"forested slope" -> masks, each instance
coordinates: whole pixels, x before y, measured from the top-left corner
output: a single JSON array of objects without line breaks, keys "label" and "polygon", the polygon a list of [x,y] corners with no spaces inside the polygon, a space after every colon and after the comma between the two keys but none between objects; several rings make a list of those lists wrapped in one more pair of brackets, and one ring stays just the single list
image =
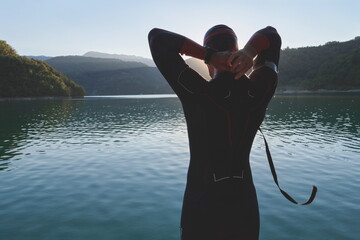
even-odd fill
[{"label": "forested slope", "polygon": [[13,97],[46,97],[50,96],[55,97],[66,96],[64,97],[73,96],[83,96],[85,92],[83,88],[44,62],[45,61],[31,59],[26,57],[19,56],[13,48],[4,41],[0,41],[0,97],[12,98]]},{"label": "forested slope", "polygon": [[281,51],[281,57],[279,67],[279,81],[278,90],[317,90],[321,89],[334,90],[339,90],[360,89],[360,37],[356,37],[355,39],[345,42],[330,42],[324,45],[316,47],[308,47],[292,49],[285,49]]}]

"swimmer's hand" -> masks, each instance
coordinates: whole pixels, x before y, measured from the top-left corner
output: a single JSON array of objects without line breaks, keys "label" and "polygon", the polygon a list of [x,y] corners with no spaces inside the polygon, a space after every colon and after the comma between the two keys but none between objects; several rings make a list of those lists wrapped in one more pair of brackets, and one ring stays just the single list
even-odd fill
[{"label": "swimmer's hand", "polygon": [[250,46],[245,46],[244,48],[232,54],[229,57],[227,61],[227,65],[230,66],[230,70],[234,73],[236,74],[234,79],[238,79],[248,71],[253,65],[253,58],[255,57],[256,53],[252,47]]},{"label": "swimmer's hand", "polygon": [[228,63],[228,60],[231,55],[231,52],[229,51],[223,51],[221,52],[215,52],[213,53],[209,62],[209,66],[210,65],[217,69],[221,71],[231,71],[231,69]]}]

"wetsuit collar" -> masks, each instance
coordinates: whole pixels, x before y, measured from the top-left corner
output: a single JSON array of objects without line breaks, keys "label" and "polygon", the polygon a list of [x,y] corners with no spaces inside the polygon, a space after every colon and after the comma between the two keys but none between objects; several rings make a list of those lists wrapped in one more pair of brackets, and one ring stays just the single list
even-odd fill
[{"label": "wetsuit collar", "polygon": [[210,87],[211,91],[211,95],[222,98],[230,96],[231,89],[234,81],[234,77],[235,75],[231,72],[227,72],[223,71],[225,72],[220,72],[215,75],[215,76],[211,81]]}]

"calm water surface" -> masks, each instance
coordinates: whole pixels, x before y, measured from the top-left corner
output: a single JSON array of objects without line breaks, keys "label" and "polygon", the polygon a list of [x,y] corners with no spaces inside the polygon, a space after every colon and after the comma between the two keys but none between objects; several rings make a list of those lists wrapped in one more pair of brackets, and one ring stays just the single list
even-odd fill
[{"label": "calm water surface", "polygon": [[[166,240],[179,239],[179,220],[189,155],[187,141],[186,128],[180,103],[177,98],[96,97],[74,100],[1,101],[0,109],[0,239],[33,240],[65,239],[108,240],[114,239],[129,240]],[[281,186],[300,201],[306,200],[313,184],[318,185],[319,191],[314,203],[308,206],[296,206],[284,199],[273,182],[268,165],[262,140],[258,134],[255,140],[251,157],[254,179],[257,189],[261,215],[261,240],[293,239],[306,240],[333,240],[360,239],[360,107],[360,95],[277,96],[271,103],[262,128],[269,142]]]}]

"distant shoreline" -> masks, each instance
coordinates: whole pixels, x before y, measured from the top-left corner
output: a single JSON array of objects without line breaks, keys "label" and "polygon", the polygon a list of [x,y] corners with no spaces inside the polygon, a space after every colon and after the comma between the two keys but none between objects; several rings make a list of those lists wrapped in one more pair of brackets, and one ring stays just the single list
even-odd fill
[{"label": "distant shoreline", "polygon": [[296,94],[301,94],[326,93],[360,93],[360,89],[342,90],[332,90],[321,89],[317,90],[280,90],[275,92],[275,94],[281,94],[279,95],[286,94],[291,94],[289,95]]},{"label": "distant shoreline", "polygon": [[160,98],[175,98],[178,96],[175,94],[132,94],[126,95],[120,94],[122,95],[93,95],[85,96],[85,98],[114,98],[133,99],[143,99]]},{"label": "distant shoreline", "polygon": [[37,100],[52,100],[69,99],[81,99],[85,98],[81,96],[73,97],[53,97],[50,96],[46,97],[0,97],[0,101],[20,101]]},{"label": "distant shoreline", "polygon": [[[118,95],[89,95],[81,97],[14,97],[12,98],[8,97],[6,98],[0,97],[0,101],[18,101],[39,100],[55,100],[68,99],[72,99],[77,100],[75,99],[94,98],[121,98],[125,99],[138,98],[144,99],[155,98],[169,98],[178,97],[174,94],[120,94]],[[290,95],[313,94],[327,94],[338,93],[336,94],[343,93],[347,94],[350,93],[360,93],[360,89],[344,90],[328,90],[323,89],[314,91],[306,90],[292,90],[276,91],[274,95]]]}]

